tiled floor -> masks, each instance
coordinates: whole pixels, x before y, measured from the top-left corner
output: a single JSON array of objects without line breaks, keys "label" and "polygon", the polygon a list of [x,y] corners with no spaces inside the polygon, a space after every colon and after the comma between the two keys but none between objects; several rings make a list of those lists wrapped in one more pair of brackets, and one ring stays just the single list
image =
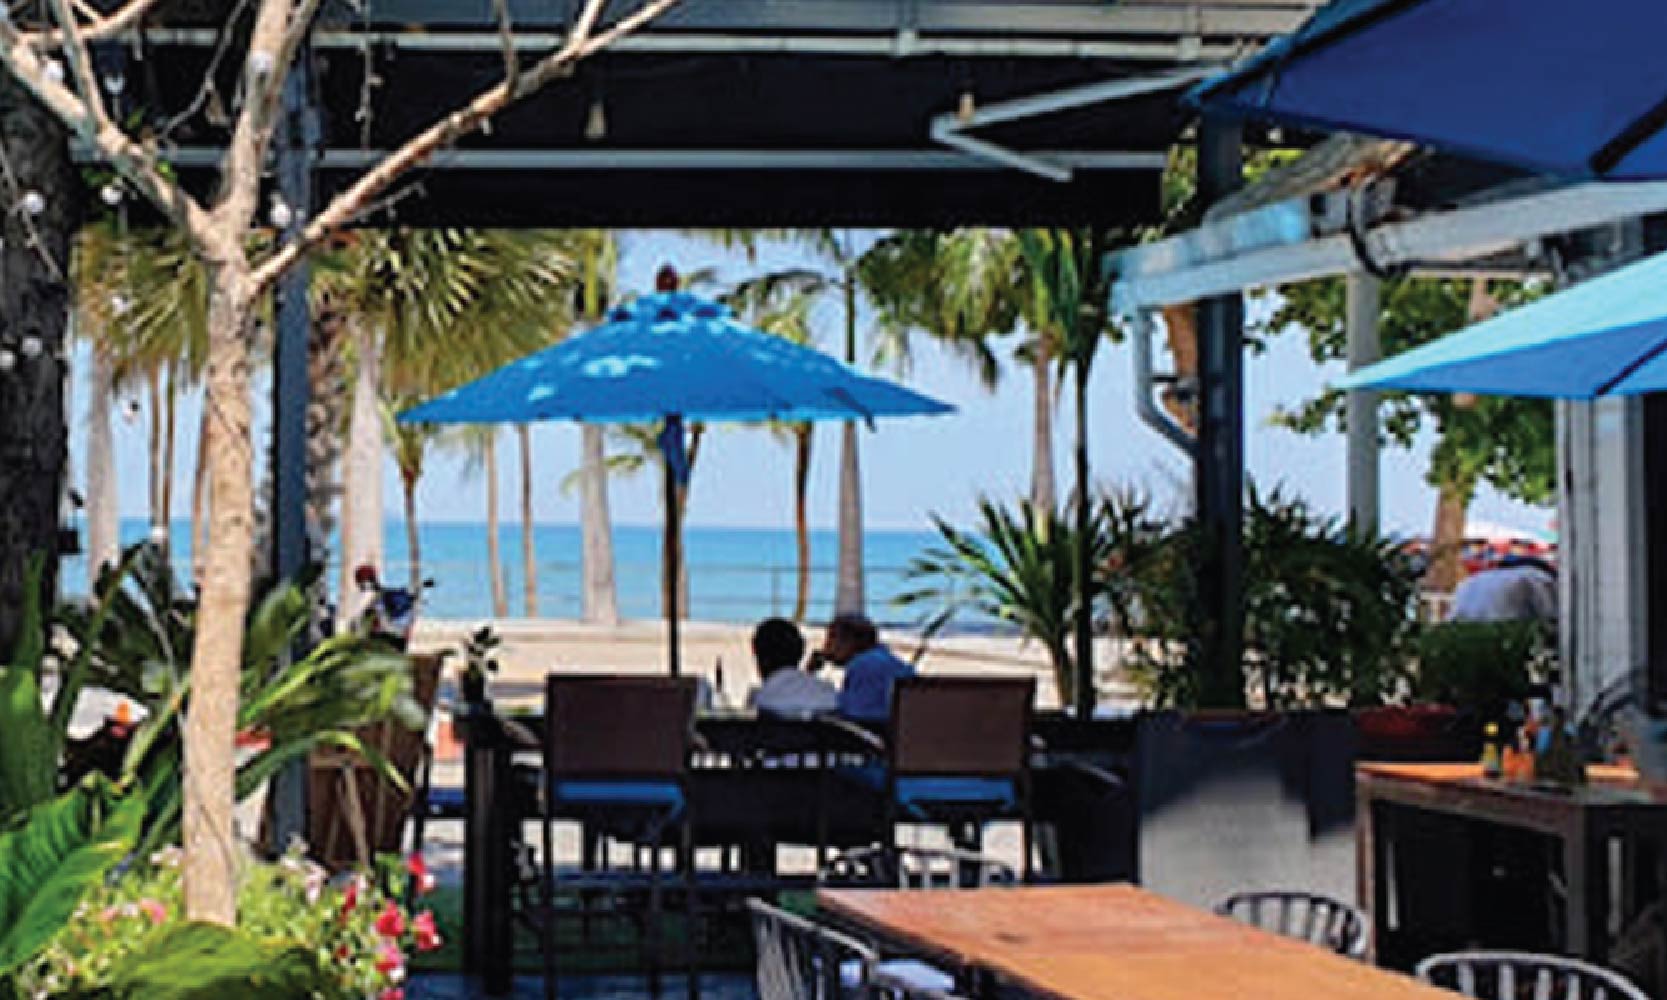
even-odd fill
[{"label": "tiled floor", "polygon": [[[645,978],[638,976],[590,976],[586,977],[562,977],[557,994],[564,1000],[652,1000],[657,995],[651,991]],[[417,976],[406,986],[407,1000],[485,1000],[486,995],[472,978],[453,974],[427,974]],[[757,1000],[751,976],[734,974],[710,974],[699,977],[698,1000]],[[511,1000],[542,1000],[544,995],[542,979],[523,975],[516,979]],[[665,976],[657,996],[666,1000],[685,1000],[691,996],[686,979],[680,976]]]}]

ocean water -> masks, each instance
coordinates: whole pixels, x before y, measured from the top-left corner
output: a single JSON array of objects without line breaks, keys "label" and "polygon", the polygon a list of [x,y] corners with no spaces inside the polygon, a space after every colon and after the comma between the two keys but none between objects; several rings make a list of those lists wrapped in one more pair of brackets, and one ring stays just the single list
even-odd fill
[{"label": "ocean water", "polygon": [[[796,593],[795,537],[790,530],[690,527],[685,529],[684,546],[689,573],[690,619],[720,622],[751,622],[771,614],[791,614]],[[431,619],[486,619],[492,615],[485,524],[433,521],[420,526],[421,572],[435,581],[422,614]],[[938,539],[933,532],[870,530],[865,536],[869,612],[885,625],[917,624],[922,610],[897,608],[893,599],[906,588],[905,567]],[[536,525],[538,618],[578,618],[581,612],[580,535],[577,525]],[[613,533],[619,606],[625,618],[648,619],[660,616],[660,527],[617,525]],[[838,538],[833,530],[812,531],[810,620],[824,621],[832,611]],[[499,533],[511,617],[525,617],[521,528],[509,523]],[[410,575],[404,522],[391,520],[386,524],[384,581],[402,585]],[[182,520],[173,526],[174,563],[182,579],[190,578],[190,525]],[[63,584],[67,594],[87,591],[85,562],[79,558],[65,562]],[[149,526],[143,519],[125,519],[121,527],[124,543],[145,539]],[[333,567],[329,580],[333,587],[340,576]]]}]

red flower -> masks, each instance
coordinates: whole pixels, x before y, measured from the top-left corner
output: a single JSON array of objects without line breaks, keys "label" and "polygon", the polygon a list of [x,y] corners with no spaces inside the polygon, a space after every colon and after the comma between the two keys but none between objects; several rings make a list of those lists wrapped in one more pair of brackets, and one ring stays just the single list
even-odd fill
[{"label": "red flower", "polygon": [[428,952],[438,949],[442,943],[442,939],[437,929],[433,913],[429,911],[423,911],[414,917],[412,921],[412,928],[415,938],[416,948],[421,952]]},{"label": "red flower", "polygon": [[379,994],[378,1000],[405,1000],[405,993],[402,987],[389,987]]},{"label": "red flower", "polygon": [[384,943],[378,951],[375,963],[375,970],[382,974],[392,976],[403,971],[404,963],[404,957],[397,946],[391,943]]},{"label": "red flower", "polygon": [[150,898],[140,899],[138,905],[141,911],[149,918],[153,925],[159,925],[165,922],[167,918],[167,909],[161,902]]},{"label": "red flower", "polygon": [[396,938],[404,934],[406,927],[404,915],[393,901],[389,901],[375,922],[374,926],[377,933],[386,938]]},{"label": "red flower", "polygon": [[419,894],[427,894],[435,889],[435,878],[426,866],[426,861],[421,853],[413,853],[406,858],[406,868],[415,881]]},{"label": "red flower", "polygon": [[340,915],[344,920],[357,907],[360,889],[359,878],[356,876],[348,881],[343,897]]}]

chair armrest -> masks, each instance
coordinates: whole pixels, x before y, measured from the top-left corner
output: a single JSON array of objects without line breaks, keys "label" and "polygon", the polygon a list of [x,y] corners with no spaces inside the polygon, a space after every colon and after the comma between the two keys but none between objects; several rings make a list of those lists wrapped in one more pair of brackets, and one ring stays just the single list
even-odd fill
[{"label": "chair armrest", "polygon": [[828,727],[857,743],[878,756],[884,756],[886,752],[886,745],[883,739],[860,725],[842,717],[830,714],[816,716],[817,723]]},{"label": "chair armrest", "polygon": [[500,721],[505,738],[514,750],[533,750],[542,748],[542,740],[528,727],[512,719],[500,717]]}]

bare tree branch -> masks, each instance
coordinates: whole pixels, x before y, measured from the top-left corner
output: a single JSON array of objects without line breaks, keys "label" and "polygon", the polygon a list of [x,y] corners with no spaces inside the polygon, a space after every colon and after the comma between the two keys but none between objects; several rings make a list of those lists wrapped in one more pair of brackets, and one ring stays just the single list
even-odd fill
[{"label": "bare tree branch", "polygon": [[516,48],[513,23],[507,0],[493,0],[503,54],[505,69],[505,83],[513,89],[518,79],[520,70],[519,59]]},{"label": "bare tree branch", "polygon": [[[136,26],[162,0],[131,0],[127,4],[109,15],[92,14],[78,32],[83,42],[100,41],[122,33]],[[42,48],[54,48],[64,44],[67,39],[65,32],[59,29],[29,32],[24,35],[32,45]],[[84,10],[88,9],[86,4],[78,1],[76,5]]]},{"label": "bare tree branch", "polygon": [[582,9],[576,20],[567,40],[567,44],[584,44],[590,37],[609,0],[587,0],[586,6]]},{"label": "bare tree branch", "polygon": [[82,36],[69,0],[50,0],[50,5],[64,39],[64,55],[69,65],[86,111],[86,123],[82,132],[89,140],[110,122],[104,104],[102,94],[85,41]]},{"label": "bare tree branch", "polygon": [[222,163],[220,196],[214,210],[217,217],[230,222],[232,231],[243,233],[251,223],[258,201],[263,161],[268,153],[283,89],[297,52],[310,27],[320,0],[263,0],[258,8],[244,68],[245,78],[244,102]]},{"label": "bare tree branch", "polygon": [[[252,286],[256,293],[272,284],[284,272],[333,233],[359,215],[364,205],[404,174],[425,164],[437,153],[472,132],[511,103],[541,89],[583,59],[644,26],[677,4],[678,0],[653,0],[599,34],[578,35],[577,30],[557,49],[520,75],[513,86],[506,80],[478,95],[470,102],[422,131],[337,195],[325,209],[317,214],[294,240],[284,245],[251,272]],[[593,22],[602,5],[602,0],[592,0],[579,19]]]},{"label": "bare tree branch", "polygon": [[208,234],[208,217],[202,208],[177,183],[162,172],[155,151],[138,144],[113,123],[95,126],[83,101],[61,83],[49,80],[42,60],[30,41],[7,21],[0,21],[0,63],[56,117],[66,126],[87,136],[97,152],[162,210],[175,219],[194,241],[202,241]]}]

